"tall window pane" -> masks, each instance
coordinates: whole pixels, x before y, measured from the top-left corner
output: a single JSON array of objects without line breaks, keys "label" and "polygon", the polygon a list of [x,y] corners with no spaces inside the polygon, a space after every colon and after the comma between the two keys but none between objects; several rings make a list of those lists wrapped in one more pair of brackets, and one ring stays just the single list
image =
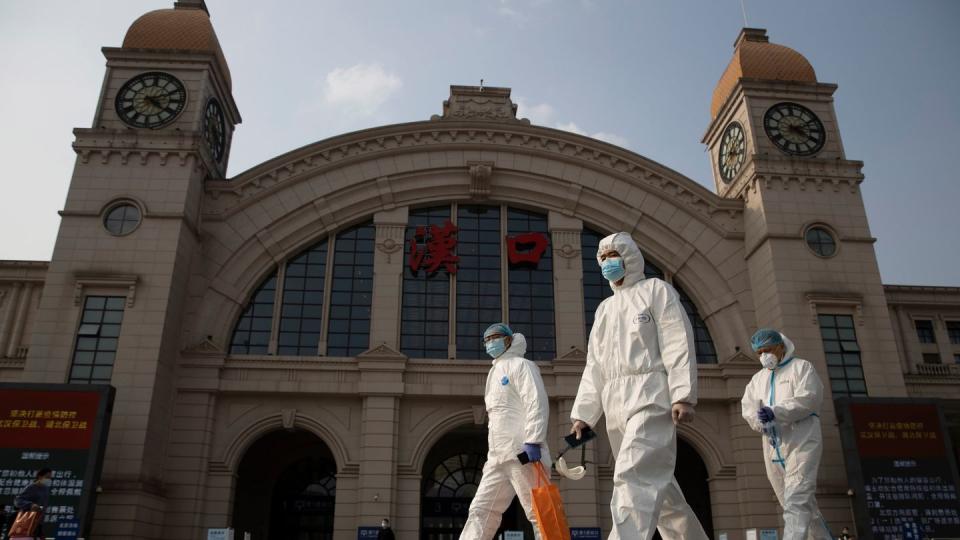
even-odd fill
[{"label": "tall window pane", "polygon": [[[405,259],[403,287],[401,327],[401,352],[412,358],[425,358],[444,359],[448,357],[449,325],[449,296],[450,278],[446,268],[442,266],[432,273],[425,269],[412,269]],[[418,250],[427,250],[426,242],[430,238],[417,237],[417,227],[422,227],[421,232],[428,233],[430,225],[442,226],[450,217],[450,206],[411,210],[405,237],[405,251],[409,257],[411,241],[416,242]]]},{"label": "tall window pane", "polygon": [[314,356],[318,355],[318,345],[321,337],[325,280],[329,242],[325,239],[287,262],[284,279],[278,343],[278,355]]},{"label": "tall window pane", "polygon": [[457,254],[460,258],[457,276],[457,322],[456,329],[457,357],[464,359],[481,359],[487,357],[482,342],[482,333],[490,324],[502,321],[501,290],[501,248],[502,242],[499,207],[477,206],[460,206],[458,210],[457,220],[458,232]]},{"label": "tall window pane", "polygon": [[69,381],[71,383],[96,384],[110,384],[117,348],[125,301],[124,297],[89,296],[85,301],[80,325],[78,329]]},{"label": "tall window pane", "polygon": [[946,326],[950,343],[956,345],[960,345],[960,321],[947,321]]},{"label": "tall window pane", "polygon": [[371,222],[336,234],[329,324],[327,356],[354,356],[368,349],[373,281],[373,265],[375,237],[375,228]]},{"label": "tall window pane", "polygon": [[675,284],[678,295],[691,323],[694,333],[696,354],[698,363],[711,364],[717,363],[717,356],[710,332],[692,300],[679,286]]},{"label": "tall window pane", "polygon": [[818,319],[833,393],[835,397],[850,396],[868,396],[861,361],[860,349],[857,341],[852,315],[820,315]]},{"label": "tall window pane", "polygon": [[936,342],[933,326],[931,320],[916,320],[915,325],[920,343],[925,344],[932,344]]},{"label": "tall window pane", "polygon": [[[530,233],[542,235],[546,242],[536,262],[510,262],[509,267],[509,304],[510,310],[509,321],[513,330],[524,334],[528,341],[528,358],[535,360],[552,359],[556,356],[554,310],[552,253],[546,215],[515,209],[508,209],[508,236],[525,235]],[[526,255],[531,255],[532,243],[516,247]]]},{"label": "tall window pane", "polygon": [[268,350],[272,323],[274,300],[276,285],[276,271],[256,289],[239,320],[233,334],[230,350],[230,354],[267,354]]}]

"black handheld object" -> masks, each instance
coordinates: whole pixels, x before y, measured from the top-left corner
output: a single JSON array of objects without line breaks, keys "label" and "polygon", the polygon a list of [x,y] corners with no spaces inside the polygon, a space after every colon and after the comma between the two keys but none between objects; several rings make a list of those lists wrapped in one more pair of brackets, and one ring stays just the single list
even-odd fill
[{"label": "black handheld object", "polygon": [[581,430],[581,438],[578,440],[575,433],[571,433],[564,438],[565,442],[569,445],[570,448],[576,448],[597,437],[596,434],[589,426]]},{"label": "black handheld object", "polygon": [[516,455],[519,461],[522,465],[527,465],[530,461],[529,457],[526,452],[522,452]]}]

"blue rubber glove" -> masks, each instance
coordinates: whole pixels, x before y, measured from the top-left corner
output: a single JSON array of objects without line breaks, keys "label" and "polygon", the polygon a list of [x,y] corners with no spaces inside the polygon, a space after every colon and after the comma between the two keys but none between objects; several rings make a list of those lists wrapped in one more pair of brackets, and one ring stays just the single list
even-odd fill
[{"label": "blue rubber glove", "polygon": [[773,410],[769,407],[764,406],[758,410],[757,416],[760,421],[764,423],[772,421],[776,418],[775,417]]},{"label": "blue rubber glove", "polygon": [[536,444],[525,443],[523,446],[523,451],[527,454],[530,464],[541,460],[541,452],[540,445]]}]

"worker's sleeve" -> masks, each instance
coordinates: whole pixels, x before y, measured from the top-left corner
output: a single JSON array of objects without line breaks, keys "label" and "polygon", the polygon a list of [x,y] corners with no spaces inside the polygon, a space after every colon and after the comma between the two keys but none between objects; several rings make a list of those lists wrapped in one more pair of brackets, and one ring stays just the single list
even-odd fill
[{"label": "worker's sleeve", "polygon": [[587,350],[587,356],[586,363],[577,394],[571,413],[571,421],[580,420],[587,423],[591,428],[596,427],[603,413],[601,393],[605,385],[605,381],[600,364],[599,355],[603,354],[600,345],[600,341],[605,321],[603,314],[606,303],[602,303],[598,308],[590,335]]},{"label": "worker's sleeve", "polygon": [[518,364],[516,376],[517,386],[524,408],[525,423],[524,428],[524,442],[534,444],[545,444],[549,419],[549,402],[539,369],[536,364],[528,360],[521,360]]},{"label": "worker's sleeve", "polygon": [[667,373],[670,395],[672,403],[684,402],[693,405],[697,404],[697,369],[694,334],[691,325],[675,289],[664,281],[657,279],[653,288],[649,307],[658,329],[661,358]]},{"label": "worker's sleeve", "polygon": [[814,414],[819,414],[823,397],[823,385],[812,364],[805,361],[800,361],[797,370],[793,395],[785,399],[777,399],[773,408],[776,422],[783,424],[788,424],[803,420]]},{"label": "worker's sleeve", "polygon": [[759,419],[757,414],[759,409],[761,397],[757,395],[757,386],[755,380],[752,379],[746,386],[741,402],[742,417],[755,432],[762,432],[762,424]]}]

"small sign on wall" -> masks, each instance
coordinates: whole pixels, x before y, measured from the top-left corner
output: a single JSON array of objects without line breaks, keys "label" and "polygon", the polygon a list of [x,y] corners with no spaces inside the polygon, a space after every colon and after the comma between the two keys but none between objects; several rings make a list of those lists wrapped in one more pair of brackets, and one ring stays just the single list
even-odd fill
[{"label": "small sign on wall", "polygon": [[234,533],[233,529],[227,528],[215,528],[207,530],[207,540],[234,540]]},{"label": "small sign on wall", "polygon": [[378,527],[358,527],[358,534],[357,536],[358,540],[376,540],[378,536],[380,528]]},{"label": "small sign on wall", "polygon": [[524,536],[522,531],[504,531],[503,540],[524,540]]},{"label": "small sign on wall", "polygon": [[601,540],[601,529],[597,527],[595,528],[571,528],[570,531],[572,540]]},{"label": "small sign on wall", "polygon": [[760,540],[778,540],[778,531],[775,529],[762,529],[760,532]]}]

